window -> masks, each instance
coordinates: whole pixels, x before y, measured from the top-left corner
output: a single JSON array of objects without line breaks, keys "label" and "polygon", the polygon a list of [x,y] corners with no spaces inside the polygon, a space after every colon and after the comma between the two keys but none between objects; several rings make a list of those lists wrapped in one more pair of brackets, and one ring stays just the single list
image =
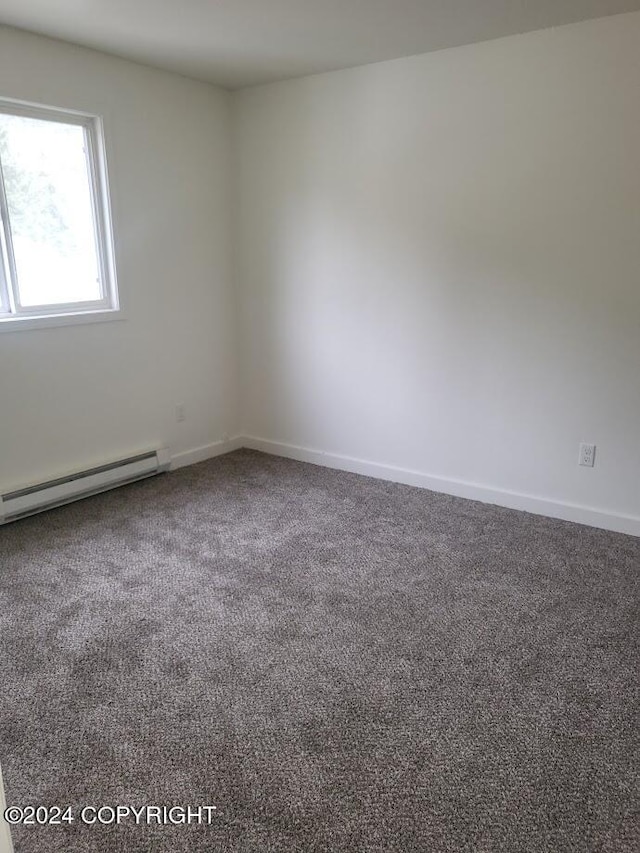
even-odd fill
[{"label": "window", "polygon": [[103,319],[117,311],[118,305],[113,258],[105,163],[100,119],[93,116],[0,100],[0,327],[30,327],[60,321]]}]

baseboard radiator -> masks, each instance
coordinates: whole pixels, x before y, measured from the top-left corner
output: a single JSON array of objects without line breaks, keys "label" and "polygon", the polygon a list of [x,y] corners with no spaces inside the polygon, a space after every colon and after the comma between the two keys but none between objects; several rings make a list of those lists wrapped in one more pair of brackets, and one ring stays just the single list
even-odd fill
[{"label": "baseboard radiator", "polygon": [[0,524],[4,524],[56,507],[167,471],[170,466],[170,454],[165,448],[140,454],[35,485],[0,494]]}]

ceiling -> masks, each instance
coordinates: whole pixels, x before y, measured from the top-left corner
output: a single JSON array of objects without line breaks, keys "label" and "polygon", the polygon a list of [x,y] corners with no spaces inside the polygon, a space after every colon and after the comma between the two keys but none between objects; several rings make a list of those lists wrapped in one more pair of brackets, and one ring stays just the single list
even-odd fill
[{"label": "ceiling", "polygon": [[436,50],[603,16],[640,9],[640,0],[0,0],[0,23],[44,34],[219,84],[231,89]]}]

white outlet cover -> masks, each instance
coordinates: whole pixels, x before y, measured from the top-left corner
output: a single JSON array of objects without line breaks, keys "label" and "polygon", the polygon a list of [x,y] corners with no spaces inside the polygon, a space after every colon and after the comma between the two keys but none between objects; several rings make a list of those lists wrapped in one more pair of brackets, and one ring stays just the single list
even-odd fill
[{"label": "white outlet cover", "polygon": [[579,460],[579,465],[586,467],[594,467],[595,459],[596,445],[592,444],[582,443],[580,445]]}]

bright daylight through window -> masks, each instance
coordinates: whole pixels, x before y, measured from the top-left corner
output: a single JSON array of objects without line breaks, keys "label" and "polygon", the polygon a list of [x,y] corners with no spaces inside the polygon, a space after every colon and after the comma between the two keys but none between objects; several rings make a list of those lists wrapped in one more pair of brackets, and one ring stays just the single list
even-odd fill
[{"label": "bright daylight through window", "polygon": [[95,117],[0,101],[0,322],[4,326],[36,325],[44,320],[62,317],[83,319],[115,312],[118,306],[112,255],[107,186],[100,123]]}]

